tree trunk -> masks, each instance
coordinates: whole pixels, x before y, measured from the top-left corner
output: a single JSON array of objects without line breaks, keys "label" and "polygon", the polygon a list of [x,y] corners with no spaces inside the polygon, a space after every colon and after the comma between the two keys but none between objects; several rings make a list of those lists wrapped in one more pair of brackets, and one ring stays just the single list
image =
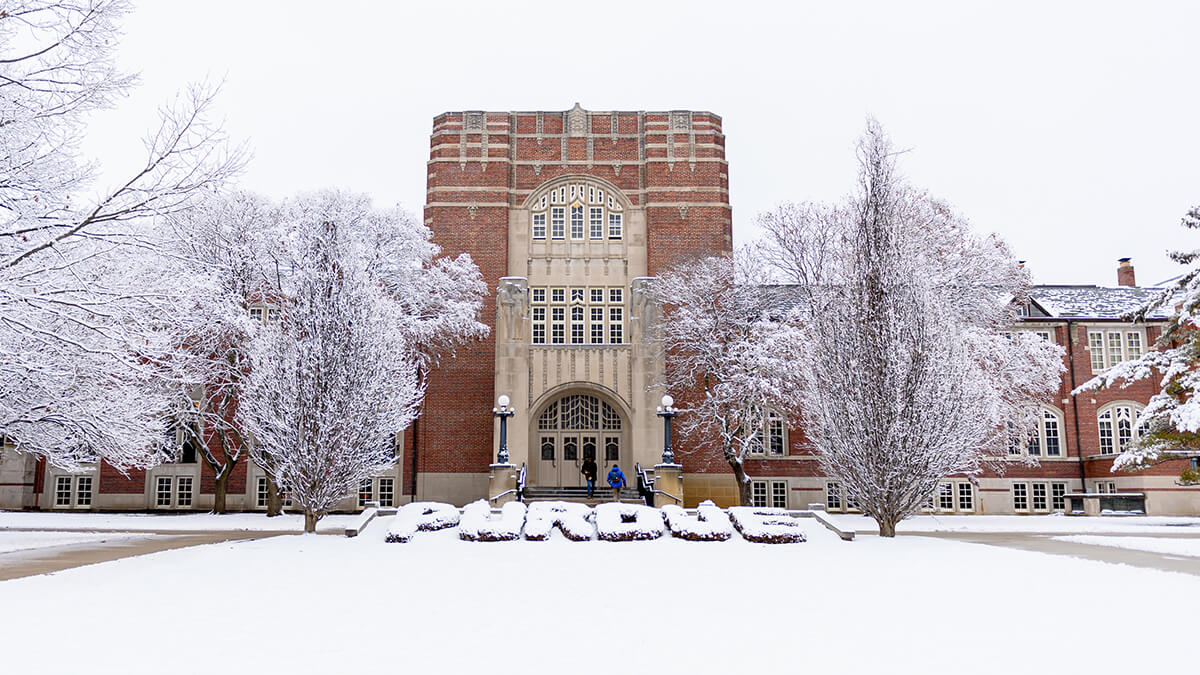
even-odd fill
[{"label": "tree trunk", "polygon": [[877,519],[880,531],[880,537],[895,537],[896,521],[889,519]]},{"label": "tree trunk", "polygon": [[304,512],[305,518],[305,526],[304,533],[315,533],[317,523],[320,518],[320,515],[306,507]]},{"label": "tree trunk", "polygon": [[739,504],[742,506],[752,506],[751,491],[751,485],[746,475],[743,465],[739,462],[730,462],[739,491]]},{"label": "tree trunk", "polygon": [[227,511],[227,493],[230,470],[224,470],[216,474],[214,488],[214,500],[213,513],[220,514],[225,514]]},{"label": "tree trunk", "polygon": [[268,474],[266,477],[267,485],[267,517],[281,516],[283,512],[283,502],[282,495],[276,482],[272,476]]}]

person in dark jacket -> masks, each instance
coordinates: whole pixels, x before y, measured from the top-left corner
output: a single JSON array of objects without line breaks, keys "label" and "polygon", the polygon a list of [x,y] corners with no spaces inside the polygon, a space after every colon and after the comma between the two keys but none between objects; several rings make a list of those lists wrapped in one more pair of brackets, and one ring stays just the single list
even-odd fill
[{"label": "person in dark jacket", "polygon": [[618,465],[614,464],[612,468],[607,475],[607,481],[613,490],[614,501],[620,501],[620,491],[626,484],[625,477]]},{"label": "person in dark jacket", "polygon": [[582,465],[581,472],[587,483],[587,494],[590,499],[593,495],[595,484],[597,478],[598,466],[592,457],[586,457]]}]

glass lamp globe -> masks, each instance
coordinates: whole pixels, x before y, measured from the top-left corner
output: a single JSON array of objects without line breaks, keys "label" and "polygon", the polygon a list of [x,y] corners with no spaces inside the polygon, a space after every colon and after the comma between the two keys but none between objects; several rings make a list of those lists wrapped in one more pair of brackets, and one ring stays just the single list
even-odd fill
[{"label": "glass lamp globe", "polygon": [[509,396],[505,394],[501,394],[498,399],[498,403],[501,408],[505,408],[509,406],[510,400]]},{"label": "glass lamp globe", "polygon": [[669,395],[664,395],[661,400],[662,404],[664,408],[668,408],[672,406],[674,402],[674,398]]}]

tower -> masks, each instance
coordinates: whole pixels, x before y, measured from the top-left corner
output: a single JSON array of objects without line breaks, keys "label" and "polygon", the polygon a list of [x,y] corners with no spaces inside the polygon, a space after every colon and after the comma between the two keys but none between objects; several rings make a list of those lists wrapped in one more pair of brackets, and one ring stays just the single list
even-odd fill
[{"label": "tower", "polygon": [[577,104],[566,112],[447,112],[434,119],[428,168],[425,222],[446,255],[471,254],[490,290],[482,319],[493,331],[486,340],[467,346],[432,372],[422,416],[405,438],[404,463],[411,468],[408,488],[420,499],[440,499],[460,503],[487,495],[487,469],[499,445],[490,411],[500,393],[510,395],[518,412],[509,422],[509,447],[513,464],[526,464],[533,485],[574,485],[579,479],[578,466],[588,454],[604,465],[653,465],[661,449],[661,431],[653,410],[662,393],[651,389],[663,362],[643,331],[656,310],[647,293],[651,277],[680,259],[728,252],[731,248],[731,215],[721,119],[709,112],[586,111]]}]

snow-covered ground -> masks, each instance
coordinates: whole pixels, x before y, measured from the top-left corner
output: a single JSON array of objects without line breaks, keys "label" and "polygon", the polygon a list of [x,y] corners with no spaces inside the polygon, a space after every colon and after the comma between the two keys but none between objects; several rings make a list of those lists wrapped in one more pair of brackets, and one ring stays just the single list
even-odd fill
[{"label": "snow-covered ground", "polygon": [[[1081,656],[1100,646],[1106,671],[1167,672],[1192,663],[1191,653],[1171,646],[1192,643],[1195,612],[1181,599],[1200,595],[1200,577],[919,536],[884,540],[869,535],[844,543],[814,520],[801,520],[808,542],[776,545],[748,543],[738,535],[721,542],[693,542],[670,537],[636,542],[568,541],[555,529],[549,541],[461,542],[455,529],[417,533],[409,543],[384,543],[390,518],[383,518],[356,538],[296,535],[175,550],[0,583],[0,633],[5,639],[5,670],[46,673],[160,673],[165,667],[180,673],[247,672],[330,673],[359,672],[494,673],[602,672],[659,673],[681,672],[998,673],[1075,671]],[[1135,620],[1072,613],[1113,588],[1128,589],[1140,609]],[[194,626],[209,626],[198,641]],[[1118,630],[1120,645],[1105,641]]]},{"label": "snow-covered ground", "polygon": [[[1067,516],[1060,514],[1045,515],[965,515],[961,516],[923,515],[904,520],[897,527],[898,533],[932,533],[945,532],[986,533],[995,532],[1061,534],[1090,533],[1139,534],[1167,533],[1182,534],[1193,533],[1200,536],[1200,517],[1135,516],[1131,517],[1097,516]],[[829,518],[840,527],[862,533],[879,533],[875,521],[865,516],[830,513]]]},{"label": "snow-covered ground", "polygon": [[37,532],[15,531],[0,531],[0,553],[4,553],[61,546],[105,542],[130,542],[150,535],[129,535],[115,534],[111,532]]},{"label": "snow-covered ground", "polygon": [[[0,511],[0,529],[32,529],[48,531],[63,530],[187,532],[198,531],[303,531],[303,514],[286,514],[269,519],[262,513],[232,513],[219,515],[208,513],[157,514],[153,513],[91,513]],[[349,525],[357,521],[358,516],[353,514],[333,514],[318,522],[318,532],[342,532]]]},{"label": "snow-covered ground", "polygon": [[1087,535],[1072,535],[1068,536],[1053,537],[1057,540],[1092,545],[1130,549],[1177,556],[1200,557],[1200,538],[1172,538],[1103,536]]}]

